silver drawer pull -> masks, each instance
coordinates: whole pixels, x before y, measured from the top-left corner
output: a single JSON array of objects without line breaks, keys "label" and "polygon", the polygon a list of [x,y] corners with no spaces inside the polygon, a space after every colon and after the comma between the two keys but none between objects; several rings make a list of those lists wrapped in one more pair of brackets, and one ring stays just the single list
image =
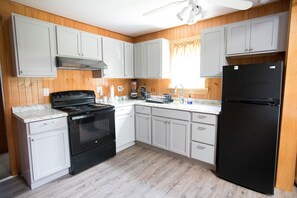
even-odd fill
[{"label": "silver drawer pull", "polygon": [[48,123],[43,123],[43,125],[48,125]]},{"label": "silver drawer pull", "polygon": [[200,115],[199,114],[198,119],[205,119],[207,117],[205,116]]},{"label": "silver drawer pull", "polygon": [[202,127],[198,127],[197,130],[205,130],[207,128]]},{"label": "silver drawer pull", "polygon": [[204,147],[199,145],[198,144],[197,149],[204,150],[206,148]]}]

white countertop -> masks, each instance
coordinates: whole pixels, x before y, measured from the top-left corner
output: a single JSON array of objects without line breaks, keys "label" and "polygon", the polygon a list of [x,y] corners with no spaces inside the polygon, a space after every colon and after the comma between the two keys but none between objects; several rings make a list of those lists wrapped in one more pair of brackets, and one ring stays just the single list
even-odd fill
[{"label": "white countertop", "polygon": [[12,107],[12,111],[15,117],[16,117],[21,120],[25,123],[33,122],[38,121],[55,118],[64,117],[68,116],[68,114],[64,112],[54,109],[52,109],[50,104],[45,104],[43,105],[38,105],[26,106]]},{"label": "white countertop", "polygon": [[[218,115],[221,110],[221,106],[218,102],[214,102],[205,100],[200,100],[191,105],[187,104],[181,104],[177,102],[166,104],[150,103],[143,100],[122,100],[124,101],[111,102],[107,103],[115,106],[116,108],[131,105],[136,105],[134,104],[152,107],[164,108],[169,109],[181,110],[193,112],[198,112]],[[42,104],[44,105],[21,106],[12,108],[12,113],[13,111],[14,116],[26,123],[38,121],[55,118],[64,117],[68,116],[68,114],[64,112],[54,109],[52,109],[50,104]]]},{"label": "white countertop", "polygon": [[177,102],[173,102],[168,104],[150,103],[143,100],[122,100],[124,101],[119,101],[111,103],[107,103],[113,105],[117,108],[118,107],[119,107],[137,104],[137,105],[141,105],[145,106],[162,108],[180,110],[188,111],[193,112],[198,112],[212,114],[218,115],[219,114],[221,110],[221,106],[219,102],[217,101],[214,102],[210,100],[198,100],[192,104],[181,104]]}]

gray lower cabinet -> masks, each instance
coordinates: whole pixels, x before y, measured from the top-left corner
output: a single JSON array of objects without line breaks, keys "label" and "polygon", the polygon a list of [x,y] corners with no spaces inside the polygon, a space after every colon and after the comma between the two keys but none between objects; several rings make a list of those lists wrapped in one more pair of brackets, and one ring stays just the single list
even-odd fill
[{"label": "gray lower cabinet", "polygon": [[[189,143],[190,135],[190,113],[183,111],[173,110],[158,108],[152,108],[152,145],[163,149],[171,151],[175,153],[189,157],[189,153],[190,147]],[[179,120],[174,118],[179,118],[185,120]],[[159,117],[163,115],[165,117]]]},{"label": "gray lower cabinet", "polygon": [[120,107],[116,107],[115,110],[115,119],[116,139],[116,151],[118,152],[127,148],[133,145],[134,145],[135,138],[134,121],[134,106],[132,105],[130,106]]},{"label": "gray lower cabinet", "polygon": [[215,165],[216,150],[216,146],[217,124],[217,119],[218,121],[217,115],[208,114],[202,113],[193,113],[192,116],[192,125],[191,146],[191,158],[193,158],[204,162],[213,165]]},{"label": "gray lower cabinet", "polygon": [[137,105],[135,107],[135,122],[136,140],[159,148],[204,162],[209,164],[215,166],[217,127],[218,115],[187,111],[145,106]]},{"label": "gray lower cabinet", "polygon": [[20,120],[17,122],[21,163],[21,171],[23,176],[31,188],[33,189],[44,184],[49,182],[61,176],[65,175],[69,173],[70,161],[69,144],[67,120],[67,117],[60,117],[62,118],[57,118],[28,123],[24,123]]},{"label": "gray lower cabinet", "polygon": [[142,142],[147,144],[151,144],[152,143],[151,136],[151,108],[149,107],[137,105],[135,107],[135,121],[136,139],[137,141]]}]

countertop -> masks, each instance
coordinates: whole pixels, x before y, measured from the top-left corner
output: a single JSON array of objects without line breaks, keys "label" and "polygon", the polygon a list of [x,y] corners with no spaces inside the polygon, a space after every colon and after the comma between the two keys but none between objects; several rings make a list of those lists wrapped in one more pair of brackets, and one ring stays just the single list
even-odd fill
[{"label": "countertop", "polygon": [[119,101],[110,103],[110,102],[106,104],[109,104],[114,105],[116,108],[119,107],[131,105],[135,105],[133,104],[145,106],[162,108],[180,110],[188,111],[193,112],[198,112],[212,114],[218,115],[219,114],[221,110],[221,106],[220,101],[206,100],[195,100],[194,99],[193,104],[180,104],[179,102],[175,101],[171,103],[165,104],[154,103],[146,102],[143,100],[122,100],[124,101]]},{"label": "countertop", "polygon": [[[131,105],[141,105],[145,106],[162,108],[180,110],[205,113],[218,115],[221,110],[221,106],[219,101],[205,100],[199,100],[193,101],[193,105],[185,104],[181,104],[176,101],[168,104],[162,104],[145,102],[144,100],[132,100],[124,100],[110,103],[110,102],[107,103],[115,106],[116,108]],[[68,116],[68,114],[64,112],[54,109],[52,109],[50,104],[44,104],[42,105],[25,106],[13,107],[12,110],[14,116],[21,120],[25,123],[34,122],[43,120]]]},{"label": "countertop", "polygon": [[64,112],[54,109],[52,109],[50,104],[43,104],[45,105],[40,105],[24,106],[12,107],[12,111],[15,117],[16,117],[21,120],[25,123],[33,122],[38,121],[55,118],[64,117],[68,116],[68,114]]}]

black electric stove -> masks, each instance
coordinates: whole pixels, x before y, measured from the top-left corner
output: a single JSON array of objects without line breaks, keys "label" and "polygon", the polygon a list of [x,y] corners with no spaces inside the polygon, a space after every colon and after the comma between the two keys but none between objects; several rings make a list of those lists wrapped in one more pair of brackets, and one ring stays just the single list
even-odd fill
[{"label": "black electric stove", "polygon": [[75,174],[85,170],[115,155],[116,154],[115,145],[115,127],[114,106],[106,104],[95,103],[96,99],[94,91],[86,90],[79,90],[75,91],[68,91],[52,93],[51,96],[51,100],[52,108],[54,108],[68,113],[68,123],[71,157],[71,163],[70,174]]}]

